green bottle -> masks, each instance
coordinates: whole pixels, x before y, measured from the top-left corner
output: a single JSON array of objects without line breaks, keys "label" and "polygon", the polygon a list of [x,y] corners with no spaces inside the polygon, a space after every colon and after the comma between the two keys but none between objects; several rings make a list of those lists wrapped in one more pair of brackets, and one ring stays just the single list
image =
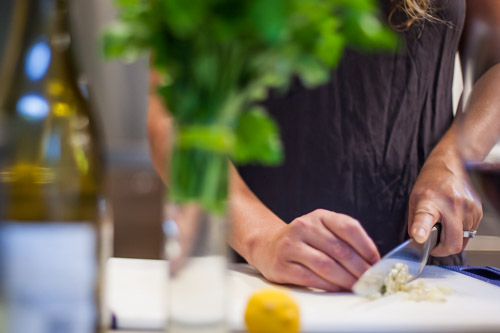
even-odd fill
[{"label": "green bottle", "polygon": [[70,32],[68,0],[16,0],[13,22],[0,77],[0,125],[2,152],[0,159],[0,190],[2,205],[0,209],[0,263],[5,315],[8,333],[93,333],[102,331],[101,290],[106,249],[110,245],[103,232],[103,158],[98,133],[85,90],[78,83],[78,73],[72,59],[72,36]]}]

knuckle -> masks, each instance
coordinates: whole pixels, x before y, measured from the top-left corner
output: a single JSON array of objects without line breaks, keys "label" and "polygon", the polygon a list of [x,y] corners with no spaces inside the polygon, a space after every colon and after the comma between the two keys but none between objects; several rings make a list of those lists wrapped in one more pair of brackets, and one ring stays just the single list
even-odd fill
[{"label": "knuckle", "polygon": [[292,228],[293,229],[298,228],[300,229],[305,228],[309,225],[308,224],[307,220],[301,217],[296,219],[290,224]]},{"label": "knuckle", "polygon": [[341,241],[338,240],[334,242],[333,243],[331,247],[332,254],[333,254],[335,258],[342,260],[344,260],[348,259],[352,257],[353,253],[352,251],[348,245]]},{"label": "knuckle", "polygon": [[312,272],[309,270],[303,269],[299,275],[299,284],[303,285],[308,286],[312,285],[314,283],[315,279]]},{"label": "knuckle", "polygon": [[283,237],[282,241],[281,242],[281,248],[285,250],[287,250],[291,248],[293,244],[293,241],[289,238],[291,237]]},{"label": "knuckle", "polygon": [[422,221],[422,219],[426,220],[425,216],[430,216],[431,218],[435,220],[439,218],[440,210],[437,206],[435,206],[429,202],[425,202],[420,205],[414,212],[413,221],[411,221],[411,225],[416,224],[427,229],[427,227]]},{"label": "knuckle", "polygon": [[432,215],[432,217],[435,213],[433,208],[434,202],[429,200],[424,200],[426,201],[421,201],[418,203],[418,207],[416,207],[415,213],[416,215],[421,214],[425,214]]},{"label": "knuckle", "polygon": [[477,221],[483,220],[482,219],[484,215],[482,207],[480,207],[476,209],[477,219]]},{"label": "knuckle", "polygon": [[476,205],[474,201],[468,198],[464,198],[463,207],[464,211],[468,211],[473,212],[476,210]]},{"label": "knuckle", "polygon": [[454,194],[448,194],[449,201],[452,206],[457,207],[461,207],[466,208],[468,204],[467,200],[461,195],[457,193],[452,193]]},{"label": "knuckle", "polygon": [[325,209],[317,208],[319,209],[315,209],[313,212],[313,214],[318,215],[322,215],[326,213],[327,211]]},{"label": "knuckle", "polygon": [[280,273],[284,271],[285,267],[280,260],[276,260],[271,263],[270,268],[270,269],[261,270],[261,272],[267,280],[277,283],[284,283],[288,282],[285,279],[287,275],[286,274],[282,274]]},{"label": "knuckle", "polygon": [[350,232],[347,229],[347,224],[342,221],[338,221],[338,222],[335,227],[335,233],[338,234],[345,234]]},{"label": "knuckle", "polygon": [[319,258],[315,259],[313,264],[318,272],[327,273],[330,269],[332,265],[330,264],[332,263],[327,260],[328,259]]},{"label": "knuckle", "polygon": [[426,199],[430,199],[430,200],[434,199],[436,195],[436,191],[432,188],[430,187],[426,187],[428,188],[422,189],[420,190],[417,196],[420,199],[418,200]]},{"label": "knuckle", "polygon": [[287,236],[281,240],[281,255],[284,257],[286,257],[292,253],[295,247],[296,249],[298,242],[291,237]]},{"label": "knuckle", "polygon": [[337,226],[338,230],[344,233],[345,234],[351,234],[356,232],[360,225],[358,221],[350,217],[346,216],[342,217],[344,218],[339,219]]}]

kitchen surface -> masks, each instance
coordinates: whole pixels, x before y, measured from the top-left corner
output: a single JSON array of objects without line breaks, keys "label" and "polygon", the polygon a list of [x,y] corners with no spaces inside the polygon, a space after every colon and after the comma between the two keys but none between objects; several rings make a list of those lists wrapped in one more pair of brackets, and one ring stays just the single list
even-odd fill
[{"label": "kitchen surface", "polygon": [[[148,148],[146,128],[148,81],[148,59],[144,57],[134,63],[104,62],[100,56],[96,40],[100,30],[116,16],[112,0],[74,1],[73,13],[81,65],[87,74],[86,78],[105,133],[108,193],[113,210],[113,257],[107,262],[106,297],[112,317],[113,332],[141,333],[162,331],[167,319],[167,278],[168,264],[163,259],[165,235],[162,226],[165,187],[153,168]],[[229,326],[232,332],[245,332],[244,314],[248,299],[252,293],[263,288],[286,289],[299,305],[302,332],[500,332],[500,271],[493,268],[500,268],[500,216],[485,202],[484,216],[475,238],[470,239],[465,252],[466,265],[482,267],[491,266],[492,270],[460,271],[434,266],[426,266],[419,280],[429,285],[446,287],[451,291],[441,301],[421,302],[409,300],[403,292],[371,301],[348,292],[334,294],[290,286],[279,286],[269,282],[250,265],[230,263],[228,281],[230,293],[228,307]],[[0,5],[0,55],[3,54],[10,14],[14,0],[1,0]],[[454,93],[456,101],[461,92],[461,84],[456,84]],[[460,77],[459,66],[456,66],[456,78]]]},{"label": "kitchen surface", "polygon": [[[242,264],[229,265],[228,283],[230,290],[230,296],[228,304],[228,322],[232,332],[243,332],[245,307],[251,294],[263,288],[285,288],[298,303],[300,310],[301,329],[305,332],[490,332],[498,332],[500,325],[500,319],[497,314],[500,303],[499,270],[495,280],[482,279],[436,266],[427,266],[419,280],[429,286],[437,286],[449,289],[449,293],[439,300],[427,301],[414,301],[404,292],[372,300],[349,293],[327,293],[303,288],[279,286],[268,282],[253,267]],[[160,331],[166,318],[166,302],[163,296],[166,292],[166,265],[164,261],[115,258],[108,263],[109,274],[107,283],[112,286],[107,294],[117,330]]]}]

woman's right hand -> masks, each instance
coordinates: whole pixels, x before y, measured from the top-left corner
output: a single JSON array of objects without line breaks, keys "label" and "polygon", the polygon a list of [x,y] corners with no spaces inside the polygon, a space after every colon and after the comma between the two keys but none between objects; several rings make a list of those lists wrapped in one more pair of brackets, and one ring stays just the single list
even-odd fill
[{"label": "woman's right hand", "polygon": [[374,243],[358,221],[348,216],[321,209],[319,209],[297,218],[289,224],[283,224],[282,228],[274,229],[273,235],[265,235],[257,242],[252,264],[270,281],[283,284],[292,284],[332,291],[350,290],[359,277],[372,265],[381,258]]}]

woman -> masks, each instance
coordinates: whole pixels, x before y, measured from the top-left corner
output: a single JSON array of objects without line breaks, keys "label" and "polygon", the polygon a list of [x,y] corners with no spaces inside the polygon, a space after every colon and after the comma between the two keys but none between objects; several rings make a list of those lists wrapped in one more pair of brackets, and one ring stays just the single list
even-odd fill
[{"label": "woman", "polygon": [[[285,149],[285,162],[281,166],[273,168],[249,166],[231,170],[230,206],[233,224],[230,245],[270,281],[300,285],[332,291],[350,289],[359,276],[384,254],[407,237],[407,233],[421,243],[426,240],[433,225],[440,221],[443,226],[440,245],[431,253],[439,257],[460,253],[466,243],[462,237],[463,230],[476,229],[482,216],[481,203],[471,195],[456,148],[456,127],[453,122],[451,93],[454,61],[461,37],[465,36],[471,22],[479,16],[500,21],[500,2],[495,0],[468,1],[466,10],[465,0],[438,1],[410,0],[390,1],[380,1],[383,11],[393,25],[399,29],[404,42],[400,51],[392,53],[361,54],[351,50],[346,52],[328,84],[309,91],[297,81],[285,96],[271,96],[265,104],[279,124]],[[154,163],[158,171],[164,170],[166,136],[171,122],[162,111],[162,106],[156,95],[151,95],[148,125]],[[500,81],[500,70],[494,66],[485,73],[486,81]],[[497,99],[491,91],[484,90],[484,99]],[[447,257],[448,263],[460,263],[460,257]]]}]

